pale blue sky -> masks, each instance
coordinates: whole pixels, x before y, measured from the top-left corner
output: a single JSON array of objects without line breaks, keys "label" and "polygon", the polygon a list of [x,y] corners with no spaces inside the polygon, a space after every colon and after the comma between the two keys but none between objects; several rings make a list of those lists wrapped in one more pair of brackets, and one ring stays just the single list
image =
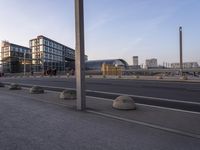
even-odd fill
[{"label": "pale blue sky", "polygon": [[[119,58],[123,58],[130,64],[132,64],[132,56],[139,56],[139,62],[140,64],[144,63],[144,60],[150,58],[157,58],[159,63],[166,62],[178,62],[179,55],[178,34],[178,29],[181,24],[183,26],[184,46],[183,53],[184,61],[196,61],[200,63],[200,1],[198,0],[115,0],[85,0],[85,43],[86,53],[90,59]],[[0,40],[7,40],[14,43],[26,46],[28,46],[28,41],[38,35],[44,35],[48,37],[73,48],[75,47],[74,20],[74,0],[0,0],[0,17],[1,21],[0,26]]]}]

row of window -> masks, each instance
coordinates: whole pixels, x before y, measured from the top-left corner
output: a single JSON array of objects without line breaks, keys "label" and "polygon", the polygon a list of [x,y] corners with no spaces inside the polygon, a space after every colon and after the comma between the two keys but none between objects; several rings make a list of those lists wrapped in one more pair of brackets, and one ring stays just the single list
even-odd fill
[{"label": "row of window", "polygon": [[32,63],[35,64],[42,64],[46,62],[50,63],[54,63],[65,64],[61,61],[58,61],[47,59],[43,61],[42,61],[33,60]]},{"label": "row of window", "polygon": [[24,52],[28,53],[32,53],[31,52],[29,49],[16,47],[12,47],[8,48],[10,47],[4,47],[6,48],[2,48],[2,52],[3,54],[11,52],[15,52],[24,54]]},{"label": "row of window", "polygon": [[[60,51],[50,48],[46,46],[40,46],[39,52],[44,52],[46,56],[47,52],[49,54],[56,55],[60,55],[58,56],[63,57],[63,55],[62,51]],[[73,51],[68,51],[64,53],[66,57],[71,58],[75,58],[75,55]],[[33,54],[36,52],[38,52],[36,47],[33,47]]]},{"label": "row of window", "polygon": [[36,49],[36,47],[34,47],[32,53],[41,52],[50,53],[58,55],[62,55],[62,52],[60,51],[54,50],[56,49],[51,49],[47,47],[45,47],[45,48],[41,46],[39,50]]},{"label": "row of window", "polygon": [[[16,57],[24,57],[24,53],[16,52],[11,52],[11,56]],[[25,58],[31,58],[33,56],[31,54],[27,54],[26,53]]]},{"label": "row of window", "polygon": [[[43,39],[43,43],[48,46],[56,49],[62,50],[63,48],[64,47],[60,44],[58,44],[54,42],[49,40]],[[41,40],[41,39],[40,38],[40,40]]]},{"label": "row of window", "polygon": [[62,51],[60,50],[58,50],[44,46],[45,47],[40,46],[40,51],[44,51],[48,53],[48,52],[51,53],[59,55],[62,55]]},{"label": "row of window", "polygon": [[60,44],[58,44],[55,42],[47,39],[41,38],[38,40],[39,39],[31,40],[30,43],[31,48],[33,46],[41,45],[45,45],[56,49],[62,50],[63,48],[64,47]]},{"label": "row of window", "polygon": [[[70,54],[75,55],[75,51],[71,49],[60,44],[58,44],[52,41],[45,39],[39,39],[39,43],[37,39],[36,40],[32,40],[30,43],[30,48],[31,46],[33,50],[36,50],[36,46],[39,46],[39,44],[42,48],[44,45],[45,49],[46,52],[55,50],[54,51],[56,54],[57,50],[59,52],[60,50],[61,54],[63,50],[65,53],[69,53]],[[44,49],[41,49],[40,47],[40,51],[44,50]]]},{"label": "row of window", "polygon": [[46,60],[44,59],[49,59],[57,61],[63,61],[63,58],[59,56],[52,55],[48,54],[50,55],[47,54],[41,57],[38,55],[33,55],[33,57],[31,58],[36,59],[41,59]]},{"label": "row of window", "polygon": [[10,51],[20,52],[21,53],[26,53],[24,52],[29,53],[32,52],[28,49],[20,47],[10,47]]}]

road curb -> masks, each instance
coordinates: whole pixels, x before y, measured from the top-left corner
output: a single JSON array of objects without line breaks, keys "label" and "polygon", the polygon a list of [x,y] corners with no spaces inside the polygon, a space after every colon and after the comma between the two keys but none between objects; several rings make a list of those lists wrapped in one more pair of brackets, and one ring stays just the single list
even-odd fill
[{"label": "road curb", "polygon": [[[103,98],[107,98],[114,99],[119,96],[123,95],[132,97],[133,98],[134,98],[135,103],[150,105],[155,106],[159,106],[169,108],[184,110],[189,111],[196,112],[200,112],[200,103],[196,102],[191,102],[178,100],[162,98],[152,97],[142,96],[138,95],[134,95],[119,93],[115,93],[98,91],[86,90],[86,95],[89,96],[93,96]],[[57,87],[45,86],[37,85],[43,87],[45,91],[46,90],[60,92],[64,91],[65,90],[77,90],[74,88],[67,88]],[[20,86],[30,88],[33,86],[29,84],[19,84]],[[12,83],[8,82],[1,82],[4,83],[5,85],[9,85]]]}]

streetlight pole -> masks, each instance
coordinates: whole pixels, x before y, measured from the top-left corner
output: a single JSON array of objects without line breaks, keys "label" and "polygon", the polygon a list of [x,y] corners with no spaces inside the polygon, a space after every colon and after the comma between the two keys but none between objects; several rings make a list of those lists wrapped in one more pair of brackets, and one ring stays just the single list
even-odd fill
[{"label": "streetlight pole", "polygon": [[77,105],[76,104],[77,110],[84,110],[86,107],[85,89],[85,70],[84,47],[84,15],[83,0],[75,0],[75,20],[76,44],[75,64],[76,69],[75,74],[76,72],[76,81]]},{"label": "streetlight pole", "polygon": [[63,57],[64,65],[63,63],[64,71],[63,69],[64,72],[64,76],[66,74],[65,71],[65,55],[63,56],[64,58]]},{"label": "streetlight pole", "polygon": [[183,74],[183,61],[182,56],[183,58],[182,53],[182,28],[180,25],[179,30],[179,38],[180,42],[179,40],[180,48],[180,71],[182,77]]},{"label": "streetlight pole", "polygon": [[41,59],[42,69],[42,73],[43,75],[45,70],[44,61],[44,53],[42,53],[40,54],[41,58],[40,61]]},{"label": "streetlight pole", "polygon": [[26,52],[24,52],[24,77],[26,74]]}]

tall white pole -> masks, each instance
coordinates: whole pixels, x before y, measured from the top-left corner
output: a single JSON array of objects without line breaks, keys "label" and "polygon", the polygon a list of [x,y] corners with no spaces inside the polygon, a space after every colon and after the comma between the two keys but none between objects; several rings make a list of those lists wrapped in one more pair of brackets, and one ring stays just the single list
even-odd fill
[{"label": "tall white pole", "polygon": [[75,62],[76,72],[75,70],[76,76],[76,81],[77,105],[77,110],[84,110],[86,107],[85,89],[85,70],[84,47],[84,15],[83,0],[75,0],[75,23],[76,41],[76,47]]},{"label": "tall white pole", "polygon": [[24,77],[26,74],[26,52],[24,52]]},{"label": "tall white pole", "polygon": [[180,25],[179,30],[179,37],[180,51],[180,67],[181,77],[183,74],[183,60],[182,47],[182,28]]}]

